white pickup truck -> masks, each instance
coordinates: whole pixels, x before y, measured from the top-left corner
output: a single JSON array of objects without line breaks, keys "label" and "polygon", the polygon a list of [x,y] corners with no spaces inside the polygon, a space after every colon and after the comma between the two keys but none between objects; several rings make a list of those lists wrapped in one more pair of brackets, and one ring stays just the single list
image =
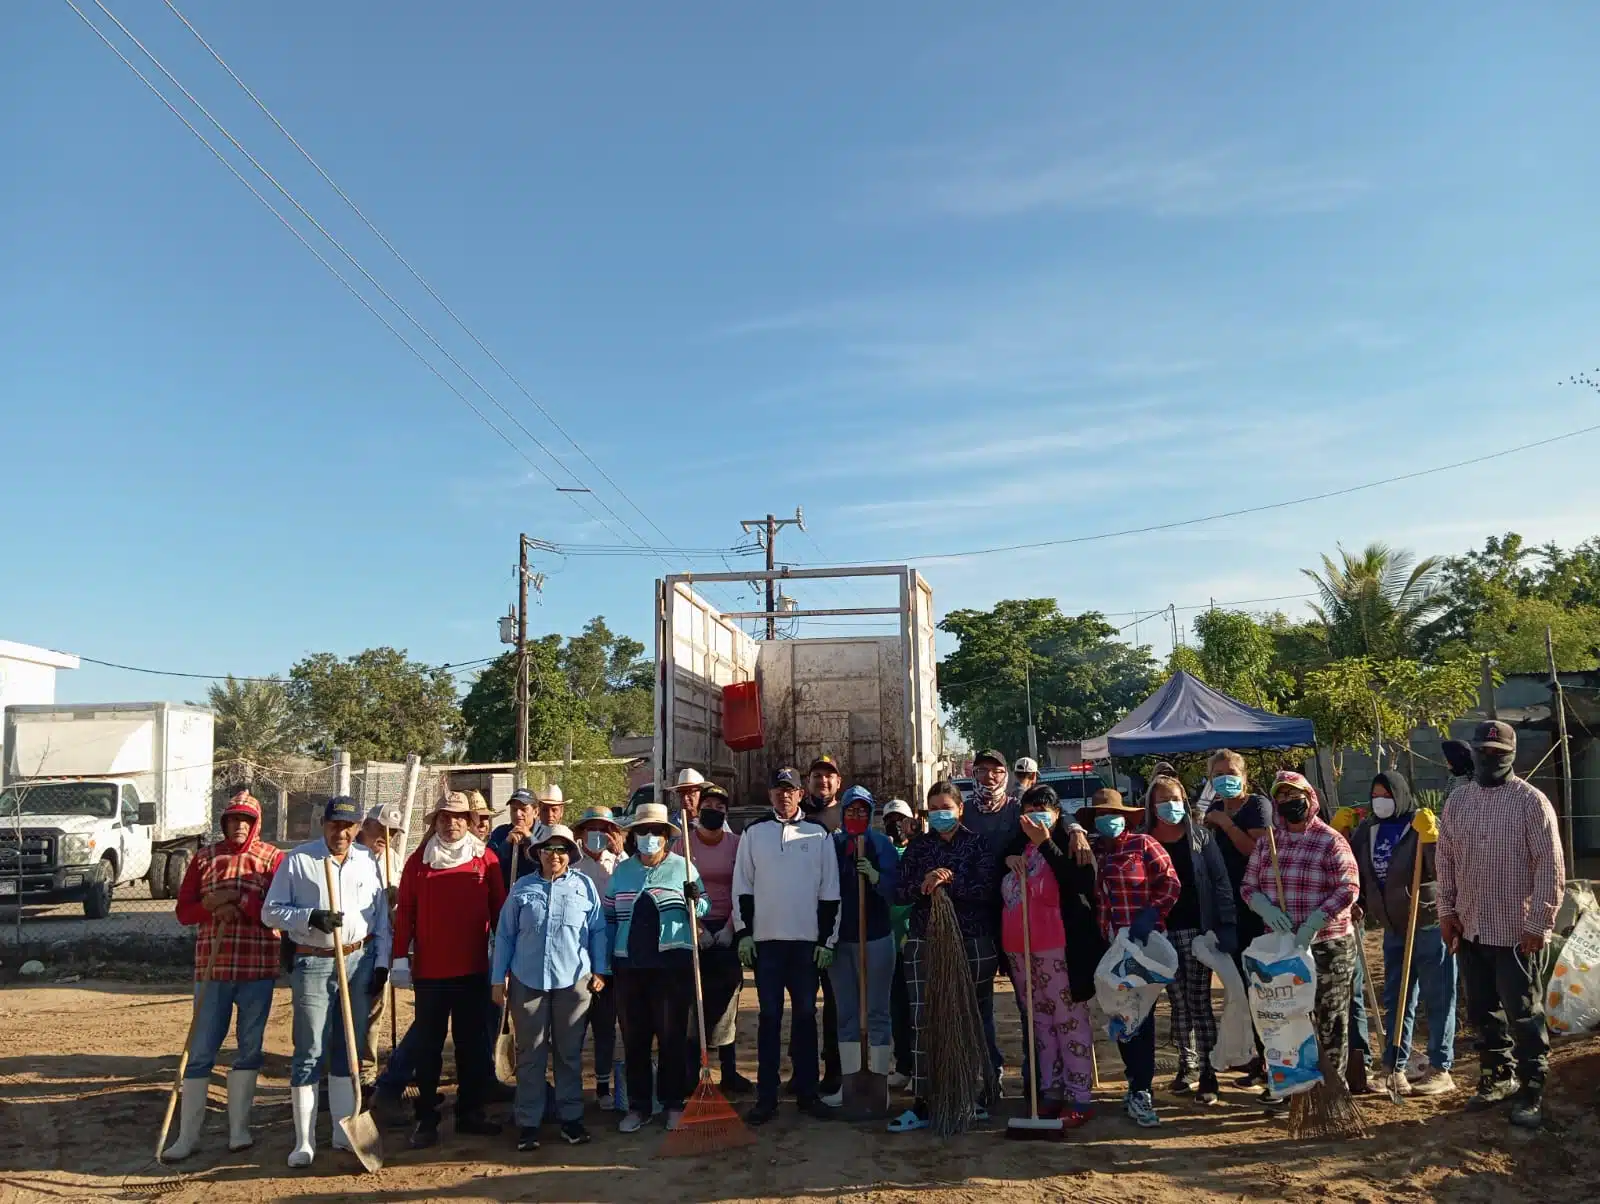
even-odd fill
[{"label": "white pickup truck", "polygon": [[0,789],[0,903],[43,904],[81,901],[86,917],[102,918],[109,913],[116,887],[145,879],[154,899],[175,896],[194,852],[210,832],[214,715],[206,708],[162,702],[7,707],[5,715],[4,789]]}]

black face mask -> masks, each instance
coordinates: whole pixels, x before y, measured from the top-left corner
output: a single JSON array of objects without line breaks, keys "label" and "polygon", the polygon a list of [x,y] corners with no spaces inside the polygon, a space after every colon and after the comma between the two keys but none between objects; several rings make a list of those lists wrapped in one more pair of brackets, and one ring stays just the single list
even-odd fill
[{"label": "black face mask", "polygon": [[1278,812],[1285,821],[1292,824],[1304,822],[1308,818],[1310,808],[1309,799],[1305,798],[1285,800],[1277,804]]},{"label": "black face mask", "polygon": [[1504,784],[1512,774],[1515,756],[1513,752],[1498,752],[1478,749],[1475,753],[1475,780],[1481,786],[1492,787]]},{"label": "black face mask", "polygon": [[884,829],[887,836],[898,846],[907,843],[903,837],[904,824],[898,815],[885,821]]},{"label": "black face mask", "polygon": [[718,809],[711,809],[703,808],[699,811],[698,818],[699,826],[709,831],[721,830],[726,820],[726,813]]}]

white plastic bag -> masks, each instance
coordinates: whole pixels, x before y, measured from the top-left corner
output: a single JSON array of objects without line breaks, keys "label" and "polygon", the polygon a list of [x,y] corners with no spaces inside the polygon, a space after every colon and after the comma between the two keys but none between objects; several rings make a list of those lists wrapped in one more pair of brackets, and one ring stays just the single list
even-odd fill
[{"label": "white plastic bag", "polygon": [[1218,1027],[1216,1043],[1210,1055],[1212,1070],[1219,1072],[1248,1063],[1254,1056],[1255,1050],[1250,1003],[1243,981],[1232,958],[1218,948],[1214,934],[1207,932],[1196,938],[1191,945],[1192,954],[1221,980],[1224,992],[1224,1004]]},{"label": "white plastic bag", "polygon": [[398,958],[393,961],[390,973],[390,982],[397,989],[412,989],[413,986],[409,958]]},{"label": "white plastic bag", "polygon": [[1163,934],[1154,931],[1143,945],[1132,940],[1126,928],[1117,932],[1095,973],[1095,999],[1109,1019],[1108,1034],[1116,1041],[1128,1041],[1147,1018],[1167,985],[1177,976],[1178,960],[1175,949]]},{"label": "white plastic bag", "polygon": [[1546,1010],[1549,1029],[1554,1033],[1578,1034],[1600,1027],[1600,912],[1585,911],[1566,940],[1547,986]]},{"label": "white plastic bag", "polygon": [[1309,951],[1297,947],[1293,934],[1269,932],[1251,942],[1244,954],[1248,995],[1256,1030],[1262,1042],[1271,1093],[1278,1098],[1305,1091],[1323,1082],[1313,1016],[1316,988],[1315,964]]}]

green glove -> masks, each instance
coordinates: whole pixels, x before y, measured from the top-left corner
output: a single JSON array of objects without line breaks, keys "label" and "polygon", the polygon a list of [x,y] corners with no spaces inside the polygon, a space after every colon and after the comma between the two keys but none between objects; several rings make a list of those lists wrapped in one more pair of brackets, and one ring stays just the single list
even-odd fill
[{"label": "green glove", "polygon": [[1328,922],[1329,917],[1319,909],[1311,912],[1295,934],[1295,941],[1297,946],[1302,949],[1309,949],[1316,937]]},{"label": "green glove", "polygon": [[1290,933],[1295,929],[1288,915],[1280,908],[1263,892],[1257,891],[1251,898],[1248,905],[1265,923],[1269,930],[1278,933]]},{"label": "green glove", "polygon": [[856,864],[857,872],[868,880],[869,885],[877,886],[880,878],[880,874],[876,866],[863,854],[857,860]]},{"label": "green glove", "polygon": [[756,962],[757,953],[756,946],[753,936],[746,935],[740,938],[737,948],[740,964],[746,968],[753,968]]},{"label": "green glove", "polygon": [[819,944],[815,950],[815,964],[819,970],[826,970],[830,968],[834,960],[834,951],[826,946]]}]

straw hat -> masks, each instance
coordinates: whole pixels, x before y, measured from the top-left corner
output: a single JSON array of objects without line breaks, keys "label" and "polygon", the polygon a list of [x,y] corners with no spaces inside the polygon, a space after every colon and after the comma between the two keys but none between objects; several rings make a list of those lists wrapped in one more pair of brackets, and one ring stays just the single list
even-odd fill
[{"label": "straw hat", "polygon": [[551,784],[540,788],[536,793],[535,799],[538,804],[564,804],[566,800],[559,784]]},{"label": "straw hat", "polygon": [[699,788],[705,784],[706,780],[700,772],[693,768],[685,768],[678,773],[674,790],[685,790]]},{"label": "straw hat", "polygon": [[627,826],[631,829],[650,826],[660,826],[676,831],[676,826],[672,823],[669,811],[665,804],[653,803],[644,803],[637,807]]},{"label": "straw hat", "polygon": [[575,857],[580,853],[580,848],[573,831],[564,824],[556,824],[543,829],[543,834],[538,843],[533,846],[535,850],[555,841],[562,841],[568,845],[570,855]]},{"label": "straw hat", "polygon": [[461,792],[447,792],[440,795],[429,817],[442,813],[470,814],[473,809],[467,795]]},{"label": "straw hat", "polygon": [[594,806],[585,810],[580,817],[575,827],[581,829],[590,824],[603,824],[614,829],[620,827],[610,807]]}]

